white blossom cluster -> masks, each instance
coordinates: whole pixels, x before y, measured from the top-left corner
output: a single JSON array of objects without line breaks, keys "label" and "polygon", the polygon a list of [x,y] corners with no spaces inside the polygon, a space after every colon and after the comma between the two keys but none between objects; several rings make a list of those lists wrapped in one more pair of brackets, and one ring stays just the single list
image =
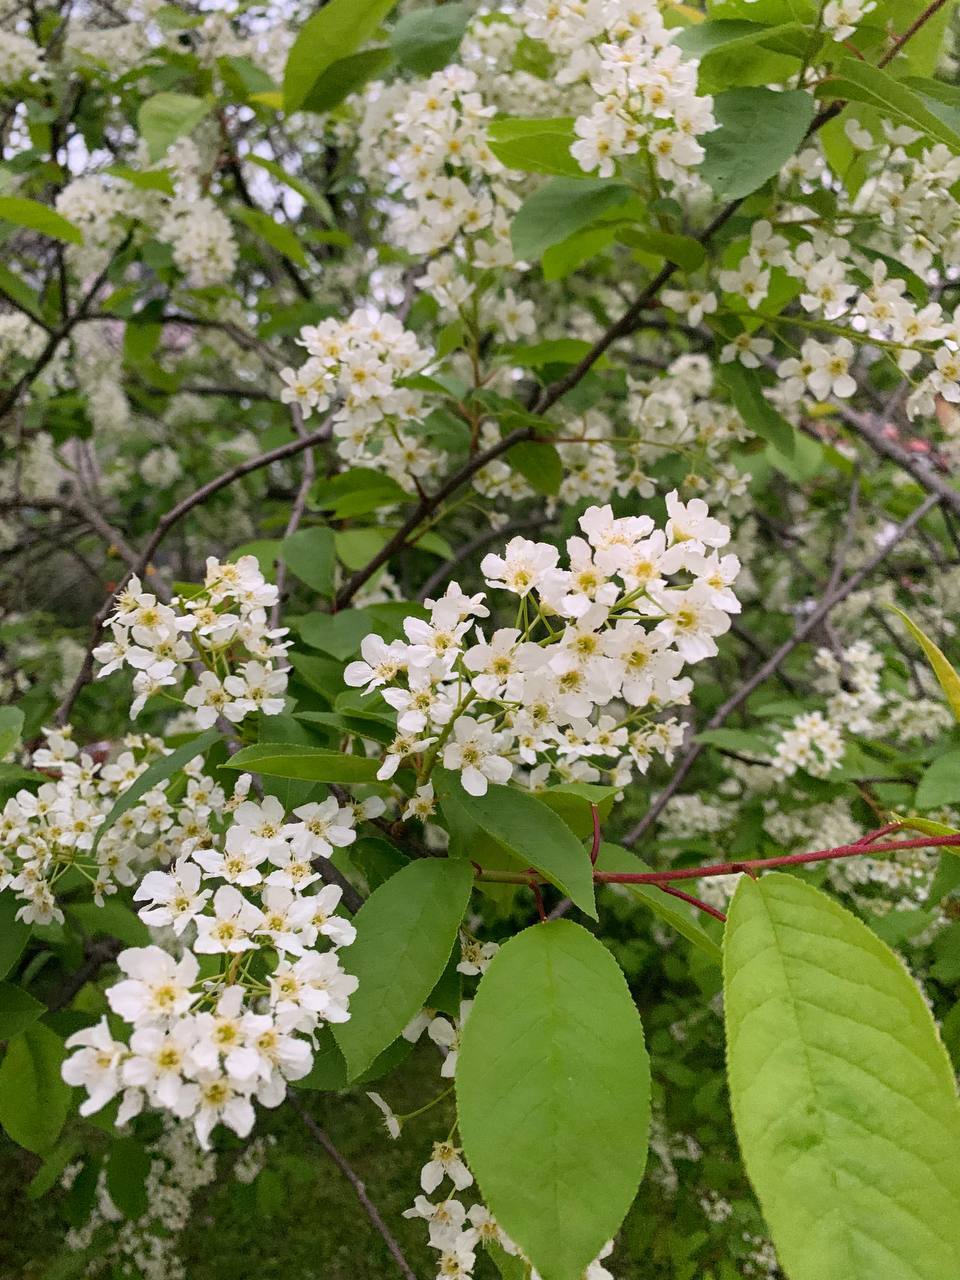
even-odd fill
[{"label": "white blossom cluster", "polygon": [[345,321],[327,319],[301,330],[298,341],[308,352],[308,360],[297,369],[287,368],[280,372],[285,385],[280,399],[299,406],[305,416],[325,410],[334,401],[333,428],[339,454],[348,464],[381,470],[395,477],[409,492],[415,492],[418,480],[434,473],[439,464],[436,452],[424,445],[422,436],[415,428],[423,418],[423,393],[402,384],[425,366],[432,356],[398,320],[369,308],[359,308]]},{"label": "white blossom cluster", "polygon": [[[186,1269],[178,1252],[179,1236],[189,1219],[194,1193],[214,1182],[218,1172],[216,1156],[199,1148],[192,1126],[164,1112],[161,1135],[145,1147],[150,1163],[145,1181],[148,1209],[142,1217],[131,1221],[115,1205],[109,1193],[105,1168],[100,1171],[96,1188],[96,1201],[85,1223],[68,1231],[64,1242],[71,1252],[87,1251],[96,1242],[96,1252],[86,1268],[86,1275],[114,1274],[115,1266],[122,1275],[131,1265],[144,1280],[188,1280]],[[69,1164],[61,1177],[61,1185],[69,1191],[81,1169],[80,1162]],[[113,1229],[108,1236],[104,1228]]]},{"label": "white blossom cluster", "polygon": [[41,49],[28,36],[9,31],[1,31],[0,36],[0,85],[11,86],[28,79],[40,77],[46,73]]},{"label": "white blossom cluster", "polygon": [[479,267],[509,266],[514,262],[508,222],[521,201],[510,187],[511,175],[489,148],[486,127],[496,108],[486,103],[479,92],[477,72],[454,64],[434,73],[426,81],[385,89],[381,85],[368,95],[368,109],[360,128],[358,158],[359,173],[378,188],[386,185],[406,201],[392,217],[389,232],[392,239],[413,255],[426,255],[454,247]]},{"label": "white blossom cluster", "polygon": [[406,641],[387,642],[372,634],[361,643],[361,660],[348,664],[343,677],[349,685],[377,691],[398,714],[398,736],[389,747],[378,776],[387,780],[407,757],[421,755],[420,788],[406,811],[422,818],[431,811],[433,792],[428,775],[435,759],[457,773],[469,794],[484,795],[489,783],[507,783],[518,768],[528,768],[530,785],[544,785],[554,773],[564,780],[597,781],[605,770],[617,785],[626,785],[634,768],[644,773],[654,752],[670,759],[683,734],[675,720],[653,720],[653,713],[688,700],[693,681],[680,675],[685,666],[717,654],[716,637],[726,632],[740,606],[731,588],[740,568],[736,556],[718,554],[731,535],[698,498],[684,505],[674,491],[666,497],[667,522],[660,530],[648,516],[615,518],[609,506],[589,508],[578,521],[583,534],[567,541],[568,567],[561,567],[558,548],[515,536],[501,554],[487,554],[480,567],[488,585],[519,597],[515,624],[486,635],[477,621],[490,615],[482,593],[469,598],[455,582],[439,600],[427,601],[430,617],[405,619]]},{"label": "white blossom cluster", "polygon": [[286,628],[272,628],[266,610],[276,603],[279,589],[265,580],[255,556],[246,555],[227,563],[208,556],[203,586],[190,595],[176,596],[166,605],[134,576],[116,597],[116,609],[108,621],[112,637],[93,650],[101,678],[126,665],[134,669],[131,717],[136,717],[150,696],[164,692],[181,681],[188,667],[196,671],[196,682],[185,693],[182,702],[194,709],[198,726],[208,729],[222,716],[233,725],[255,712],[273,716],[283,712],[287,673],[273,664],[287,652]]},{"label": "white blossom cluster", "polygon": [[716,128],[711,97],[697,94],[698,62],[687,58],[673,42],[675,33],[666,26],[657,0],[590,0],[585,4],[577,0],[525,0],[518,16],[526,35],[544,42],[560,61],[556,77],[565,84],[587,79],[596,98],[589,112],[577,118],[573,127],[578,139],[570,149],[583,170],[608,178],[615,173],[616,162],[643,152],[652,162],[659,179],[682,189],[705,155],[697,138]]},{"label": "white blossom cluster", "polygon": [[101,835],[97,833],[120,795],[167,749],[159,739],[131,735],[123,740],[123,750],[112,760],[98,759],[75,744],[69,728],[45,731],[45,744],[34,751],[30,763],[52,777],[34,792],[23,788],[7,800],[0,815],[0,891],[10,889],[23,903],[16,915],[29,923],[46,924],[65,919],[54,894],[66,876],[86,878],[98,906],[121,885],[134,885],[139,870],[148,862],[168,863],[187,842],[202,842],[224,814],[227,802],[222,789],[203,773],[200,756],[183,766],[184,794],[172,800],[167,782],[149,789]]},{"label": "white blossom cluster", "polygon": [[246,1137],[254,1122],[254,1100],[273,1108],[286,1096],[287,1082],[305,1077],[312,1064],[313,1035],[322,1024],[347,1021],[349,999],[358,982],[342,969],[338,952],[356,937],[352,923],[335,913],[343,890],[335,884],[316,888],[321,877],[312,862],[355,840],[353,808],[341,808],[335,798],[300,805],[289,822],[277,798],[243,799],[243,790],[234,798],[231,823],[226,831],[184,842],[170,870],[148,872],[134,894],[143,921],[153,928],[171,928],[181,950],[179,957],[156,945],[126,949],[117,956],[123,978],[105,991],[110,1009],[132,1027],[128,1042],[115,1039],[105,1019],[69,1038],[66,1046],[78,1051],[63,1064],[64,1079],[88,1090],[80,1114],[90,1115],[121,1093],[118,1125],[138,1114],[146,1103],[192,1121],[203,1148],[217,1122]]}]

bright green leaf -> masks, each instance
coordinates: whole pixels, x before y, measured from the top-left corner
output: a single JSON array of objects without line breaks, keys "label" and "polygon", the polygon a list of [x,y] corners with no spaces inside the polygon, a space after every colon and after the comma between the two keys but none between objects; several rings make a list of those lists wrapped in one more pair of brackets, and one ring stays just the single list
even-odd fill
[{"label": "bright green leaf", "polygon": [[354,918],[358,934],[344,967],[359,980],[358,990],[350,997],[350,1021],[334,1025],[334,1035],[347,1062],[351,1078],[363,1072],[415,1016],[443,973],[471,893],[474,872],[468,862],[450,859],[424,859],[409,863],[372,893]]},{"label": "bright green leaf", "polygon": [[174,92],[161,92],[143,101],[138,111],[138,129],[147,144],[150,160],[155,162],[162,158],[170,145],[180,137],[191,132],[210,111],[210,103],[191,95]]},{"label": "bright green leaf", "polygon": [[558,243],[592,222],[608,210],[629,200],[633,194],[631,188],[620,182],[598,179],[577,180],[559,177],[548,182],[529,197],[515,215],[511,227],[511,237],[517,259],[537,260],[549,246]]},{"label": "bright green leaf", "polygon": [[445,3],[438,6],[415,9],[401,17],[392,30],[390,39],[391,47],[401,65],[421,76],[426,76],[446,66],[455,56],[473,11],[471,6],[459,3]]},{"label": "bright green leaf", "polygon": [[471,796],[462,788],[458,775],[445,770],[436,770],[433,776],[441,807],[452,806],[477,827],[500,844],[524,866],[535,868],[591,917],[596,918],[591,864],[587,850],[562,820],[546,805],[531,793],[507,786],[490,785],[483,796]]},{"label": "bright green leaf", "polygon": [[820,891],[792,876],[772,873],[757,881],[743,876],[730,908],[724,947],[725,1002],[730,1096],[741,1149],[786,1274],[793,1280],[954,1280],[960,1249],[960,1163],[960,1113],[952,1070],[924,998],[898,959],[864,924]]},{"label": "bright green leaf", "polygon": [[573,127],[574,117],[528,119],[500,115],[489,123],[488,138],[490,149],[508,168],[522,172],[544,173],[581,179],[586,177],[582,168],[570,153],[570,146],[577,140]]},{"label": "bright green leaf", "polygon": [[960,802],[960,748],[946,752],[932,762],[923,773],[917,789],[915,801],[917,808],[922,810],[938,808]]},{"label": "bright green leaf", "polygon": [[13,968],[23,951],[31,934],[31,925],[16,919],[17,913],[25,904],[17,899],[13,892],[0,893],[0,979],[4,978]]},{"label": "bright green leaf", "polygon": [[277,222],[268,214],[260,210],[240,206],[236,211],[236,215],[252,232],[284,257],[302,267],[308,266],[306,255],[296,235],[290,226]]},{"label": "bright green leaf", "polygon": [[956,720],[960,721],[960,676],[937,645],[901,610],[895,606],[890,606],[896,612],[923,650],[942,688]]},{"label": "bright green leaf", "polygon": [[0,982],[0,1041],[9,1040],[43,1015],[46,1010],[46,1006],[16,984],[4,982]]},{"label": "bright green leaf", "polygon": [[144,1215],[148,1208],[148,1197],[146,1183],[152,1161],[142,1142],[132,1138],[118,1138],[113,1143],[105,1167],[107,1189],[113,1202],[126,1218],[135,1221]]},{"label": "bright green leaf", "polygon": [[281,545],[283,558],[289,570],[304,583],[326,598],[331,599],[334,593],[334,570],[335,566],[334,537],[332,530],[324,527],[314,527],[298,530],[283,539]]},{"label": "bright green leaf", "polygon": [[42,1152],[53,1146],[65,1123],[71,1100],[71,1089],[62,1079],[60,1071],[64,1055],[63,1041],[50,1028],[36,1021],[11,1039],[0,1067],[0,1123],[15,1142],[33,1152]]},{"label": "bright green leaf", "polygon": [[19,745],[22,733],[24,721],[24,714],[20,708],[12,706],[0,707],[0,757],[6,756]]},{"label": "bright green leaf", "polygon": [[293,743],[263,742],[237,751],[221,768],[245,771],[276,777],[297,779],[328,783],[353,783],[374,781],[380,763],[376,760],[361,756],[354,756]]},{"label": "bright green leaf", "polygon": [[801,144],[815,115],[816,105],[811,95],[801,90],[778,92],[762,87],[747,87],[730,90],[717,96],[714,101],[714,114],[720,127],[704,136],[702,144],[706,154],[698,173],[722,199],[732,199],[746,196],[776,174]]},{"label": "bright green leaf", "polygon": [[718,366],[718,372],[746,426],[758,435],[767,440],[786,457],[793,457],[795,450],[796,434],[794,428],[774,407],[764,395],[762,385],[755,371],[744,367],[738,360]]},{"label": "bright green leaf", "polygon": [[0,196],[0,221],[6,221],[18,226],[37,231],[51,238],[75,244],[83,244],[83,235],[79,228],[48,206],[28,198],[9,196]]},{"label": "bright green leaf", "polygon": [[463,1027],[456,1076],[459,1127],[465,1153],[484,1200],[506,1232],[520,1245],[544,1280],[575,1280],[616,1232],[637,1191],[645,1164],[648,1134],[650,1074],[641,1021],[620,968],[602,943],[572,921],[559,921],[530,927],[503,945],[481,981],[470,1014]]},{"label": "bright green leaf", "polygon": [[284,107],[288,114],[300,109],[325,71],[335,63],[353,53],[375,33],[383,19],[393,7],[397,0],[331,0],[304,23],[288,55],[283,82]]},{"label": "bright green leaf", "polygon": [[557,496],[563,477],[563,467],[559,454],[554,446],[548,443],[528,441],[519,443],[507,451],[506,459],[510,466],[524,477],[535,492],[550,496]]}]

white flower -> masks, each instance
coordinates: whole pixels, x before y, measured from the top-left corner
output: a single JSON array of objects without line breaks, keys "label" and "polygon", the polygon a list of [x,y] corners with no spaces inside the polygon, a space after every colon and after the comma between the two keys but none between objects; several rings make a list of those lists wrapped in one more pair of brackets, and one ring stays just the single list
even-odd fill
[{"label": "white flower", "polygon": [[487,793],[488,781],[504,785],[512,775],[512,764],[500,753],[508,747],[509,739],[506,734],[493,732],[490,728],[465,715],[455,721],[451,738],[444,747],[443,764],[445,768],[461,771],[461,784],[467,793],[478,797]]},{"label": "white flower", "polygon": [[399,1138],[402,1124],[389,1105],[379,1093],[367,1091],[366,1095],[382,1113],[384,1118],[384,1125],[390,1137],[395,1140]]},{"label": "white flower", "polygon": [[61,1073],[65,1082],[73,1086],[85,1088],[89,1094],[79,1106],[80,1116],[89,1116],[107,1104],[122,1088],[120,1069],[126,1046],[114,1040],[104,1016],[96,1025],[76,1032],[64,1042],[67,1049],[79,1048],[78,1052],[64,1061]]},{"label": "white flower", "polygon": [[433,1193],[445,1177],[449,1177],[454,1186],[459,1191],[473,1184],[473,1176],[460,1157],[460,1149],[447,1142],[438,1142],[433,1144],[431,1159],[422,1167],[420,1180],[422,1189],[428,1195]]},{"label": "white flower", "polygon": [[152,945],[144,948],[131,948],[118,953],[117,964],[128,977],[107,989],[106,996],[112,1010],[134,1025],[164,1024],[177,1019],[189,1009],[194,999],[191,989],[197,980],[199,965],[194,955],[188,950],[179,961],[159,947]]},{"label": "white flower", "polygon": [[202,915],[197,918],[197,937],[193,949],[200,954],[233,954],[256,949],[257,945],[250,935],[262,926],[263,912],[247,899],[232,885],[222,885],[215,893],[213,901],[214,916]]},{"label": "white flower", "polygon": [[206,902],[211,896],[212,890],[201,890],[201,869],[188,860],[181,858],[175,865],[172,873],[153,871],[149,872],[135,891],[133,896],[135,901],[147,901],[152,905],[139,909],[140,918],[147,924],[155,927],[172,926],[178,937],[190,922],[202,911]]},{"label": "white flower", "polygon": [[293,812],[302,821],[286,825],[283,830],[286,836],[292,840],[293,848],[298,855],[308,858],[330,855],[335,847],[346,847],[356,839],[356,832],[353,827],[353,814],[349,808],[340,806],[335,796],[320,802],[312,802],[296,808]]}]

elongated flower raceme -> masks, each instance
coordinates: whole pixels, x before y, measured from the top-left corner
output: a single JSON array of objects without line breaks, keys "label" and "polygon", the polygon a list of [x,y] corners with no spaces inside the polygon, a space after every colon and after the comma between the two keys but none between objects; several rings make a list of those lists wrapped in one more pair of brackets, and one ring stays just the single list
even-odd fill
[{"label": "elongated flower raceme", "polygon": [[655,753],[670,760],[683,735],[677,720],[661,716],[664,709],[688,702],[692,682],[683,669],[717,653],[715,637],[725,633],[740,607],[732,588],[740,567],[736,555],[720,553],[731,535],[699,499],[683,504],[674,491],[667,498],[667,520],[661,529],[647,516],[615,518],[610,507],[590,507],[578,521],[583,534],[568,539],[565,565],[556,547],[519,537],[483,559],[481,569],[490,588],[517,596],[515,624],[488,634],[482,626],[489,613],[484,593],[468,596],[453,582],[441,598],[426,601],[430,617],[405,620],[405,641],[386,642],[374,634],[362,641],[362,657],[345,668],[346,683],[378,695],[397,712],[398,737],[387,749],[378,777],[388,780],[410,755],[420,759],[420,788],[408,812],[423,817],[433,806],[429,772],[436,761],[459,773],[466,791],[482,796],[489,785],[525,775],[532,786],[561,781],[628,783],[634,769],[644,773]]}]

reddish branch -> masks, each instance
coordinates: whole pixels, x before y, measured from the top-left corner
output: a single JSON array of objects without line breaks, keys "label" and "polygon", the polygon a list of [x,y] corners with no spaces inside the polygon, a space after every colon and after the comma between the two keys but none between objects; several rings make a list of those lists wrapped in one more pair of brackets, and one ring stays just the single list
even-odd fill
[{"label": "reddish branch", "polygon": [[[703,866],[636,873],[593,870],[593,881],[600,884],[650,884],[662,887],[676,881],[711,878],[741,873],[753,874],[764,870],[803,865],[865,855],[876,857],[919,848],[960,848],[960,834],[943,836],[925,836],[877,844],[877,837],[900,824],[890,824],[879,832],[872,833],[851,844],[802,853],[775,856],[767,858],[719,862]],[[532,886],[548,882],[534,873],[484,870],[476,877],[483,881],[528,885]]]}]

